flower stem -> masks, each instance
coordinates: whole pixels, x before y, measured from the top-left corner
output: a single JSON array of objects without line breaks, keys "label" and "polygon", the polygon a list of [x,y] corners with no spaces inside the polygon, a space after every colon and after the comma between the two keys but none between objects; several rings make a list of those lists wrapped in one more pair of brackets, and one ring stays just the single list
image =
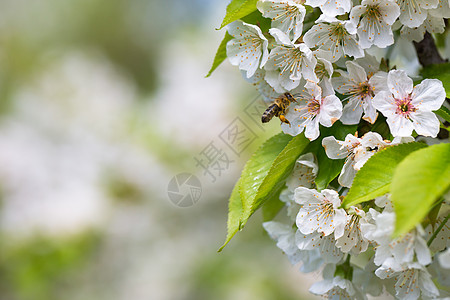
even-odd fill
[{"label": "flower stem", "polygon": [[429,247],[434,240],[438,234],[445,225],[449,218],[450,218],[450,214],[446,216],[446,217],[439,226],[434,232],[432,236],[430,238],[427,243],[427,244]]}]

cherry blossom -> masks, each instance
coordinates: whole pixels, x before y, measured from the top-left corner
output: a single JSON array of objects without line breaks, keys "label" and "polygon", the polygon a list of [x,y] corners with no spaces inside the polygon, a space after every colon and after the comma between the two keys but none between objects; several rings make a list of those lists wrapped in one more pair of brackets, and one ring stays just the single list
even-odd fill
[{"label": "cherry blossom", "polygon": [[289,225],[284,224],[277,222],[272,221],[263,223],[264,228],[272,239],[274,239],[277,243],[277,247],[281,249],[287,256],[291,264],[296,264],[301,261],[301,256],[302,254],[295,242],[295,237],[296,229]]},{"label": "cherry blossom", "polygon": [[441,81],[434,79],[425,79],[418,85],[413,88],[413,81],[401,70],[393,70],[388,73],[387,83],[389,91],[382,91],[375,95],[373,102],[374,107],[386,117],[391,132],[393,136],[411,136],[413,129],[420,135],[436,137],[439,131],[439,121],[436,116],[432,111],[440,108],[445,99],[445,90]]},{"label": "cherry blossom", "polygon": [[391,278],[395,278],[396,282],[395,284],[396,298],[403,299],[413,300],[418,299],[422,296],[422,298],[435,298],[439,296],[439,292],[426,268],[418,263],[412,263],[400,264],[395,259],[391,258],[385,261],[382,266],[375,271],[375,274],[382,279]]},{"label": "cherry blossom", "polygon": [[261,0],[257,2],[257,7],[259,11],[261,11],[264,17],[271,18],[271,24],[272,28],[278,28],[287,35],[294,41],[298,39],[302,35],[303,22],[306,12],[306,10],[304,6],[294,1],[290,0]]},{"label": "cherry blossom", "polygon": [[295,202],[294,197],[294,192],[296,188],[301,187],[312,188],[314,185],[314,179],[316,178],[318,171],[318,165],[316,159],[312,153],[307,153],[302,155],[297,159],[292,172],[287,179],[286,182],[287,189],[280,194],[280,200],[286,203],[288,216],[295,220],[300,208],[299,204]]},{"label": "cherry blossom", "polygon": [[401,28],[400,32],[402,37],[410,41],[420,42],[423,39],[425,32],[433,33],[443,33],[445,29],[445,25],[444,21],[442,17],[435,17],[429,14],[428,16],[419,27],[410,28],[405,25]]},{"label": "cherry blossom", "polygon": [[364,111],[363,119],[373,124],[376,121],[378,114],[372,103],[374,95],[379,92],[387,89],[386,85],[387,81],[387,73],[379,71],[369,78],[364,69],[356,62],[348,61],[346,63],[348,73],[338,70],[337,72],[342,76],[333,78],[332,81],[334,88],[340,93],[347,96],[348,102],[344,107],[342,116],[340,120],[344,124],[359,124],[362,115]]},{"label": "cherry blossom", "polygon": [[344,254],[340,249],[336,247],[336,242],[335,238],[333,234],[327,236],[323,233],[315,231],[309,234],[304,234],[299,230],[297,230],[295,239],[297,247],[301,250],[313,251],[317,251],[320,255],[324,263],[337,263],[342,260]]},{"label": "cherry blossom", "polygon": [[331,16],[341,15],[349,12],[352,6],[352,0],[306,0],[305,4],[314,7],[320,7],[321,11],[326,15]]},{"label": "cherry blossom", "polygon": [[400,22],[406,26],[411,28],[420,26],[425,20],[427,18],[428,10],[437,7],[439,3],[439,0],[397,0],[397,4],[399,5],[400,9],[400,14],[399,18]]},{"label": "cherry blossom", "polygon": [[341,117],[342,111],[342,105],[340,100],[334,95],[322,96],[322,90],[316,83],[308,81],[305,85],[305,88],[295,95],[296,103],[291,104],[287,110],[286,117],[289,120],[290,124],[283,123],[281,126],[282,130],[286,133],[294,136],[299,134],[305,130],[305,136],[311,140],[315,140],[319,135],[319,124],[329,128]]},{"label": "cherry blossom", "polygon": [[302,78],[316,82],[318,81],[314,71],[317,61],[312,52],[304,43],[295,44],[289,39],[287,35],[277,28],[272,28],[268,31],[275,39],[278,45],[273,49],[270,52],[267,62],[264,67],[267,72],[265,78],[268,83],[278,92],[282,92],[279,88],[279,86],[289,91],[297,87],[299,84]]},{"label": "cherry blossom", "polygon": [[326,17],[322,17],[318,19],[319,24],[314,25],[308,32],[306,32],[303,38],[307,46],[311,48],[317,47],[319,49],[330,52],[330,61],[334,62],[344,55],[355,57],[355,58],[362,57],[364,53],[356,39],[356,27],[354,23],[349,21],[342,21],[335,18]]},{"label": "cherry blossom", "polygon": [[258,26],[239,21],[236,21],[228,25],[227,29],[229,34],[235,37],[227,43],[227,55],[231,64],[239,66],[239,69],[247,72],[246,77],[249,78],[253,76],[259,66],[264,66],[268,58],[268,41],[264,36]]},{"label": "cherry blossom", "polygon": [[369,243],[367,239],[363,237],[360,227],[360,223],[367,222],[364,211],[352,206],[348,212],[347,218],[347,222],[345,226],[344,233],[341,237],[336,240],[336,247],[340,248],[342,252],[347,253],[351,251],[353,255],[354,254],[358,254],[367,250]]},{"label": "cherry blossom", "polygon": [[363,49],[369,48],[371,45],[375,45],[380,48],[384,48],[394,43],[393,33],[391,27],[400,14],[400,8],[395,2],[388,0],[363,0],[360,5],[353,7],[350,14],[350,18],[357,26],[357,30],[360,44]]},{"label": "cherry blossom", "polygon": [[300,187],[295,190],[295,201],[302,206],[297,216],[296,223],[302,234],[309,234],[316,231],[327,236],[331,234],[336,230],[335,236],[338,238],[343,235],[344,228],[346,223],[346,214],[344,209],[339,208],[341,201],[337,192],[333,190],[326,189],[319,193],[317,190]]}]

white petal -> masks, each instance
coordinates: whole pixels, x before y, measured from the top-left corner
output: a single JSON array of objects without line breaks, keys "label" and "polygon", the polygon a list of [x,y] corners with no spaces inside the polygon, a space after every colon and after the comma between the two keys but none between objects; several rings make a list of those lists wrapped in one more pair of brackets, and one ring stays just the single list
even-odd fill
[{"label": "white petal", "polygon": [[322,104],[321,104],[319,116],[320,120],[320,124],[321,124],[326,127],[331,127],[335,121],[336,121],[341,117],[342,113],[342,104],[339,98],[334,95],[329,95],[322,99]]},{"label": "white petal", "polygon": [[392,135],[395,137],[399,136],[404,137],[411,136],[412,132],[414,128],[413,122],[412,122],[407,118],[400,115],[395,115],[395,114],[392,116],[387,118],[387,122],[389,126]]},{"label": "white petal", "polygon": [[[428,136],[432,137],[436,137],[439,132],[440,124],[439,120],[433,112],[426,111],[422,111],[418,110],[417,112],[411,113],[410,117],[411,117],[415,131],[420,135]],[[405,136],[404,134],[400,136]]]},{"label": "white petal", "polygon": [[307,120],[305,123],[305,137],[312,141],[313,140],[317,139],[317,136],[318,138],[320,134],[319,127],[319,120],[316,116],[313,120]]},{"label": "white petal", "polygon": [[386,91],[382,91],[375,95],[375,96],[372,101],[373,106],[379,111],[386,117],[388,118],[392,117],[395,113],[396,109],[395,101],[393,98],[391,93]]},{"label": "white petal", "polygon": [[384,5],[380,5],[380,12],[383,17],[384,23],[385,21],[388,25],[392,25],[400,15],[400,9],[398,5],[393,1],[384,1]]},{"label": "white petal", "polygon": [[431,264],[431,254],[426,242],[421,236],[417,235],[415,241],[415,251],[418,262],[422,265],[427,265]]},{"label": "white petal", "polygon": [[328,157],[332,159],[345,159],[348,153],[348,151],[342,146],[342,142],[338,142],[333,136],[331,136],[323,138],[322,143]]},{"label": "white petal", "polygon": [[287,46],[292,46],[293,48],[293,44],[292,42],[289,38],[288,35],[281,31],[280,29],[276,28],[271,28],[270,30],[269,28],[269,33],[274,37],[277,43],[277,44],[281,44]]},{"label": "white petal", "polygon": [[350,98],[348,103],[344,106],[342,115],[341,120],[342,123],[348,125],[354,124],[358,124],[360,122],[363,111],[363,106],[362,108],[361,100],[359,96],[355,96]]},{"label": "white petal", "polygon": [[345,163],[338,179],[339,184],[346,187],[351,187],[352,183],[357,171],[353,168],[354,163],[353,159],[348,159]]},{"label": "white petal", "polygon": [[387,79],[389,90],[391,91],[395,98],[400,99],[402,99],[408,96],[413,90],[413,83],[412,79],[408,77],[405,71],[401,70],[391,70],[388,74],[388,79]]},{"label": "white petal", "polygon": [[418,85],[414,87],[411,97],[412,97],[412,104],[416,107],[420,106],[420,110],[424,110],[424,109],[432,111],[437,110],[440,108],[445,100],[446,95],[445,90],[441,81],[437,79],[425,79]]},{"label": "white petal", "polygon": [[351,61],[347,61],[346,64],[349,76],[349,80],[352,81],[359,83],[363,83],[363,82],[367,81],[367,75],[364,69],[355,62]]}]

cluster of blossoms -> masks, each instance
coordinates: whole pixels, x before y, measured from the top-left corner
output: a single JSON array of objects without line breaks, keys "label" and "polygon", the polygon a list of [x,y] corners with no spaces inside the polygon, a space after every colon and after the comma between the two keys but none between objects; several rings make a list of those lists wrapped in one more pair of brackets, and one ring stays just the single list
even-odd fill
[{"label": "cluster of blossoms", "polygon": [[[307,153],[298,158],[293,172],[287,181],[286,188],[279,197],[287,206],[287,222],[272,221],[263,223],[265,229],[293,264],[301,263],[300,271],[305,272],[322,271],[323,280],[312,285],[309,292],[335,299],[367,299],[367,295],[382,296],[392,295],[399,299],[443,299],[450,296],[449,292],[437,288],[450,285],[450,227],[446,224],[435,234],[436,227],[440,227],[450,209],[450,201],[445,202],[434,226],[430,224],[425,228],[420,225],[400,238],[393,239],[395,216],[389,194],[375,199],[362,206],[351,206],[348,210],[341,209],[341,198],[337,190],[325,189],[320,192],[313,188],[318,166],[312,153]],[[336,141],[333,137],[325,138],[323,143],[328,145],[327,154],[332,158],[347,159],[338,182],[344,187],[350,185],[356,170],[374,153],[372,146],[384,147],[407,140],[389,142],[381,140],[378,134],[369,132],[360,139],[350,135],[343,141]]]},{"label": "cluster of blossoms", "polygon": [[319,167],[314,153],[308,153],[299,157],[280,197],[287,209],[286,222],[270,221],[262,225],[293,264],[301,263],[301,272],[322,271],[323,281],[314,284],[309,291],[335,299],[366,299],[368,295],[377,296],[390,294],[400,299],[429,299],[450,297],[450,291],[441,288],[450,285],[450,233],[446,216],[450,209],[450,198],[443,202],[435,223],[418,225],[415,229],[396,239],[392,238],[396,216],[388,194],[365,203],[345,209],[341,207],[342,201],[352,184],[355,176],[372,155],[386,147],[415,141],[418,136],[436,138],[440,129],[440,121],[434,112],[443,105],[446,95],[442,82],[436,79],[425,79],[415,85],[405,71],[389,67],[385,59],[375,58],[385,55],[398,37],[410,42],[420,42],[426,33],[443,33],[445,28],[444,18],[450,18],[450,1],[444,0],[258,0],[257,7],[263,18],[270,19],[271,29],[264,30],[262,25],[236,21],[228,25],[227,29],[232,38],[227,45],[227,56],[232,64],[238,66],[244,78],[255,85],[267,103],[272,103],[288,92],[295,98],[283,112],[287,121],[280,125],[284,133],[294,136],[302,133],[312,142],[320,137],[321,126],[330,127],[337,121],[345,125],[368,124],[369,128],[377,123],[387,124],[389,140],[384,139],[379,133],[370,131],[361,136],[348,134],[342,142],[333,136],[322,137],[322,145],[328,158],[346,160],[335,185],[320,191],[314,189]]},{"label": "cluster of blossoms", "polygon": [[[379,112],[384,116],[394,137],[408,137],[414,131],[422,136],[436,137],[439,130],[439,121],[432,111],[440,108],[445,98],[445,91],[440,80],[426,79],[416,86],[403,70],[380,70],[380,61],[366,52],[375,49],[384,49],[394,43],[393,27],[400,28],[401,38],[413,41],[421,40],[426,31],[442,33],[445,29],[444,18],[450,18],[450,0],[364,0],[358,5],[353,6],[354,1],[348,0],[326,1],[260,0],[257,6],[263,17],[270,18],[272,27],[265,33],[256,25],[235,20],[226,30],[234,37],[227,45],[227,54],[231,64],[239,66],[245,79],[255,84],[265,100],[269,103],[287,91],[298,100],[287,108],[286,117],[289,122],[282,124],[282,130],[287,134],[296,135],[304,131],[307,138],[314,140],[320,135],[319,124],[329,128],[338,119],[344,124],[358,124],[362,119],[372,124],[376,122]],[[304,30],[306,7],[319,7],[322,13],[308,30]]]}]

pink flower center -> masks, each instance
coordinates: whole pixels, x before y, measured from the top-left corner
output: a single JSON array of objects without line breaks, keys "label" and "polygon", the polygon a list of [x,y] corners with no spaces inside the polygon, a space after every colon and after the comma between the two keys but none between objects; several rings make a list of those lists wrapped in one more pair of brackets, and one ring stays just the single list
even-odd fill
[{"label": "pink flower center", "polygon": [[396,110],[395,113],[406,117],[410,117],[409,116],[411,112],[415,112],[417,110],[411,102],[411,97],[409,96],[405,97],[407,98],[399,99],[395,99]]}]

